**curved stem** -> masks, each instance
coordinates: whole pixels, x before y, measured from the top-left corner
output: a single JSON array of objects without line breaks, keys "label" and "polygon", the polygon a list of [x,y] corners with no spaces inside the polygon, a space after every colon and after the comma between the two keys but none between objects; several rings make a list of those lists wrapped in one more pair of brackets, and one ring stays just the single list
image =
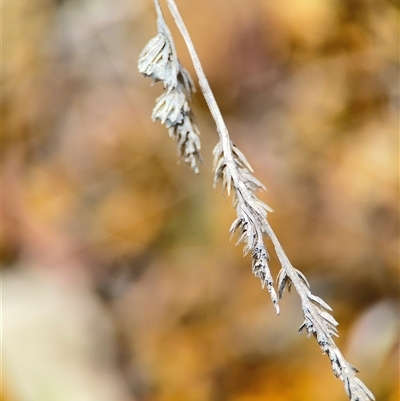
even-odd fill
[{"label": "curved stem", "polygon": [[155,7],[158,19],[159,19],[163,20],[163,16],[161,8],[159,1],[160,0],[153,0],[154,2]]},{"label": "curved stem", "polygon": [[217,130],[221,142],[226,164],[236,188],[241,193],[243,197],[249,204],[253,203],[247,188],[239,177],[237,169],[235,165],[229,133],[213,93],[206,77],[199,58],[195,49],[189,33],[176,5],[174,0],[166,0],[168,7],[179,30],[184,39],[195,69],[199,81],[199,85],[216,125]]},{"label": "curved stem", "polygon": [[157,23],[161,29],[167,36],[169,43],[171,47],[174,59],[174,62],[178,63],[178,59],[177,54],[172,36],[172,35],[165,21],[159,1],[160,0],[153,0],[156,9],[157,17]]},{"label": "curved stem", "polygon": [[223,148],[224,153],[226,158],[233,163],[233,154],[232,154],[229,134],[223,118],[210,86],[206,77],[199,58],[195,49],[193,43],[182,18],[175,4],[174,0],[166,0],[167,4],[177,26],[184,39],[193,63],[197,75],[199,80],[199,85],[215,122]]}]

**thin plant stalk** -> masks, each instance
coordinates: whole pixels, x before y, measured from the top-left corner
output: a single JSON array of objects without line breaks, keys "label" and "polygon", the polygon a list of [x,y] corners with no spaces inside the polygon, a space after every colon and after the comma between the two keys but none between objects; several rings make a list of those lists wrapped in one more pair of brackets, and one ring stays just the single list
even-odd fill
[{"label": "thin plant stalk", "polygon": [[[262,286],[266,285],[278,315],[279,311],[278,302],[286,289],[295,288],[301,300],[304,321],[298,332],[306,331],[307,337],[314,336],[324,353],[328,355],[335,376],[344,383],[345,390],[351,401],[374,401],[374,396],[357,376],[358,370],[347,362],[332,337],[338,336],[337,322],[329,312],[333,310],[320,298],[312,294],[307,280],[303,274],[292,265],[284,250],[267,219],[267,212],[273,211],[256,196],[256,191],[265,188],[253,175],[253,170],[242,153],[232,142],[227,128],[204,72],[192,41],[174,0],[166,0],[169,9],[189,51],[199,82],[200,87],[215,122],[220,140],[214,150],[214,186],[219,180],[228,194],[233,193],[233,204],[237,213],[237,218],[232,225],[230,230],[231,234],[238,232],[240,242],[245,244],[244,253],[251,252],[253,264],[253,273],[261,279]],[[281,270],[277,277],[278,296],[275,292],[273,281],[268,265],[269,257],[264,241],[264,237],[270,238],[281,266]],[[158,0],[154,0],[158,18],[157,22],[161,29],[167,33],[174,57],[177,59],[172,37],[162,15],[161,7]]]}]

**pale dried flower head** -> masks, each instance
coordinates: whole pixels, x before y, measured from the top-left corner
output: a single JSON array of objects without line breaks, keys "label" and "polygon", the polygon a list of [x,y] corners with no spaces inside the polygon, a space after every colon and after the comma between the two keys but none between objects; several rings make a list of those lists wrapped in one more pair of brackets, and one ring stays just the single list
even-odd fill
[{"label": "pale dried flower head", "polygon": [[158,29],[158,34],[148,42],[139,56],[138,65],[138,69],[144,76],[152,78],[154,82],[161,81],[164,86],[164,93],[156,99],[156,104],[152,113],[152,117],[153,121],[158,120],[165,125],[168,130],[171,137],[175,139],[177,146],[178,158],[188,164],[196,174],[199,172],[198,163],[201,159],[200,152],[201,145],[199,137],[200,133],[190,107],[191,96],[195,89],[194,83],[186,69],[182,67],[177,57],[174,44],[171,35],[159,9],[157,25]]},{"label": "pale dried flower head", "polygon": [[158,34],[148,42],[139,57],[138,64],[138,69],[144,76],[149,77],[155,81],[162,81],[166,89],[173,89],[177,84],[177,78],[179,66],[174,60],[172,49],[171,45],[165,33],[160,28]]},{"label": "pale dried flower head", "polygon": [[185,114],[189,112],[190,108],[188,103],[186,99],[186,94],[182,91],[177,88],[174,90],[169,92],[165,91],[161,96],[156,99],[156,105],[153,110],[152,117],[153,121],[158,120],[168,128],[177,124],[183,123],[182,122]]},{"label": "pale dried flower head", "polygon": [[183,116],[183,120],[182,122],[169,127],[169,135],[174,138],[177,144],[178,152],[178,157],[190,166],[197,175],[199,171],[197,164],[197,160],[202,160],[199,150],[200,150],[200,145],[199,132],[192,113],[188,112]]}]

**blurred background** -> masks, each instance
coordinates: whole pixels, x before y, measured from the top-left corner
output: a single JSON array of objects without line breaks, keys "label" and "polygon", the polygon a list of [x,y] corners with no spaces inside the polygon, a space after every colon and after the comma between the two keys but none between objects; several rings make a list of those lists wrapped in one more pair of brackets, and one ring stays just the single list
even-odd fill
[{"label": "blurred background", "polygon": [[[242,257],[242,247],[229,240],[228,230],[234,217],[230,199],[212,188],[212,150],[217,142],[216,130],[200,93],[195,96],[193,105],[201,132],[203,163],[199,177],[176,161],[176,147],[161,124],[151,122],[151,110],[162,89],[137,73],[137,57],[148,40],[156,34],[155,14],[151,0],[12,0],[3,3],[2,223],[3,401],[346,401],[343,384],[332,375],[329,361],[314,341],[296,333],[303,320],[297,294],[284,294],[280,316],[276,316],[268,294],[252,275],[250,256]],[[395,0],[256,0],[176,1],[185,20],[235,143],[245,154],[269,192],[260,195],[275,211],[269,218],[294,266],[306,274],[313,290],[333,307],[341,335],[337,341],[347,359],[361,370],[360,377],[381,401],[399,400],[398,140],[399,120],[399,9]],[[195,76],[186,49],[164,6],[183,65]],[[272,254],[271,266],[275,278],[280,266]]]}]

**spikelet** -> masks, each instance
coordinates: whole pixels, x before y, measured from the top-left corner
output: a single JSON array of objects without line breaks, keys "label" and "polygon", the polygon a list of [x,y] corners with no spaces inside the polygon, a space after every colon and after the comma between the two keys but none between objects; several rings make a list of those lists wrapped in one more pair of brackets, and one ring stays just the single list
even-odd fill
[{"label": "spikelet", "polygon": [[138,70],[146,77],[152,78],[154,82],[162,81],[164,88],[163,94],[156,99],[156,104],[152,113],[152,117],[153,121],[158,120],[165,125],[168,130],[170,136],[175,139],[177,147],[178,158],[189,165],[196,174],[199,172],[198,163],[201,159],[200,152],[201,145],[199,137],[200,133],[194,118],[190,105],[192,94],[195,90],[193,82],[189,74],[181,65],[176,55],[175,48],[171,35],[164,21],[160,17],[157,24],[158,28],[158,34],[148,42],[139,56],[138,65]]}]

